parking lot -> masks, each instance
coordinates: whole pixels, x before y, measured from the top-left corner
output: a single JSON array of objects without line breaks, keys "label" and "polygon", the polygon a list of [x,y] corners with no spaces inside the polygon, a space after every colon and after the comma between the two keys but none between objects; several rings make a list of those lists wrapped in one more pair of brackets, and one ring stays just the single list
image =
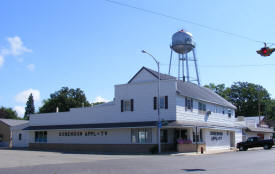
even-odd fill
[{"label": "parking lot", "polygon": [[204,174],[213,173],[221,174],[234,173],[250,173],[248,174],[258,173],[273,174],[275,171],[275,148],[269,150],[255,149],[243,152],[232,152],[216,154],[188,156],[184,155],[170,155],[166,154],[162,155],[122,155],[90,154],[92,153],[82,154],[65,153],[55,152],[48,152],[32,151],[16,150],[0,149],[0,174],[29,174],[33,173],[38,174],[71,174],[75,173],[79,174],[98,173],[129,173],[133,174],[142,173],[174,173],[200,173]]}]

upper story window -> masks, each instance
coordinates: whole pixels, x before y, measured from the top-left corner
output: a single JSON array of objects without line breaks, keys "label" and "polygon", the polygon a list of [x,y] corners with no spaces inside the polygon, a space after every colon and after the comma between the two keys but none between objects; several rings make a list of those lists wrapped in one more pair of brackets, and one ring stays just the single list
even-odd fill
[{"label": "upper story window", "polygon": [[[168,96],[161,96],[160,99],[160,107],[159,105],[160,109],[168,109]],[[154,110],[157,110],[157,97],[154,97],[153,101],[154,105]]]},{"label": "upper story window", "polygon": [[131,100],[121,100],[121,112],[130,111],[132,111],[133,113],[134,109],[134,99],[129,99]]},{"label": "upper story window", "polygon": [[225,108],[222,108],[222,114],[225,114]]},{"label": "upper story window", "polygon": [[231,118],[232,114],[232,110],[230,109],[228,109],[228,117]]},{"label": "upper story window", "polygon": [[191,110],[192,112],[193,108],[193,99],[191,98],[187,98],[189,97],[185,98],[185,110]]},{"label": "upper story window", "polygon": [[205,114],[206,112],[206,104],[201,102],[198,102],[198,112],[201,114]]}]

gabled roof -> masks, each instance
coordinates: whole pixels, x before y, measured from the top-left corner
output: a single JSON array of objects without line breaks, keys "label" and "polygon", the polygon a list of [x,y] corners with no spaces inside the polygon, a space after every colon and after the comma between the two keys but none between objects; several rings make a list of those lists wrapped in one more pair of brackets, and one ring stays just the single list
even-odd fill
[{"label": "gabled roof", "polygon": [[177,83],[177,92],[181,95],[199,100],[204,101],[210,102],[216,104],[223,106],[229,107],[235,109],[237,108],[232,104],[220,96],[210,89],[200,86],[190,82],[185,82],[178,80]]},{"label": "gabled roof", "polygon": [[[190,82],[184,82],[180,80],[177,80],[177,92],[181,95],[199,100],[208,102],[227,107],[235,109],[237,108],[232,104],[220,96],[210,89],[203,87],[200,86]],[[151,74],[157,79],[158,79],[158,72],[153,70],[146,67],[142,67],[131,79],[128,83],[132,83],[131,82],[142,70],[146,70],[147,71]],[[166,74],[160,73],[160,80],[172,80],[170,79],[176,80],[177,78],[173,76]]]},{"label": "gabled roof", "polygon": [[13,126],[17,126],[23,124],[24,124],[29,122],[25,120],[21,120],[9,119],[0,119],[0,122],[2,122],[7,125],[11,127]]},{"label": "gabled roof", "polygon": [[[157,79],[158,79],[158,72],[153,70],[146,67],[142,67],[128,82],[128,83],[132,83],[131,82],[142,70],[146,70],[147,71],[151,74]],[[167,74],[160,73],[160,80],[164,80],[175,79],[177,78],[173,76],[171,76]]]}]

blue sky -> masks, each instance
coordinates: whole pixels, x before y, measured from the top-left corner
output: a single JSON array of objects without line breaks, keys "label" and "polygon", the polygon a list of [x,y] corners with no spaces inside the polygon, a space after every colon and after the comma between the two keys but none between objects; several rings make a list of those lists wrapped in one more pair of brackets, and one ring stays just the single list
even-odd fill
[{"label": "blue sky", "polygon": [[[36,108],[40,107],[43,100],[49,98],[50,94],[64,86],[75,88],[81,88],[85,93],[89,101],[95,101],[99,96],[107,100],[112,100],[114,92],[114,84],[126,83],[143,65],[156,70],[156,65],[152,59],[139,51],[145,49],[160,60],[162,73],[168,72],[171,37],[173,33],[182,28],[192,33],[197,43],[197,52],[201,83],[206,84],[212,82],[217,84],[224,83],[228,86],[237,81],[245,81],[260,84],[266,88],[274,98],[275,92],[273,78],[275,74],[275,55],[265,58],[256,54],[256,50],[264,45],[203,28],[187,23],[177,21],[120,6],[101,0],[57,0],[40,1],[28,0],[24,1],[16,0],[2,0],[0,4],[0,22],[1,26],[0,35],[0,106],[15,108],[20,113],[25,106],[26,98],[31,91],[35,94]],[[275,15],[274,10],[275,2],[271,0],[245,0],[241,1],[235,0],[228,1],[212,0],[208,1],[202,0],[193,1],[189,0],[158,1],[132,0],[116,0],[119,2],[164,13],[173,16],[241,35],[247,36],[260,41],[275,42],[275,25],[273,21]],[[234,67],[236,65],[260,65],[258,66],[248,66]],[[177,68],[173,67],[174,76]]]}]

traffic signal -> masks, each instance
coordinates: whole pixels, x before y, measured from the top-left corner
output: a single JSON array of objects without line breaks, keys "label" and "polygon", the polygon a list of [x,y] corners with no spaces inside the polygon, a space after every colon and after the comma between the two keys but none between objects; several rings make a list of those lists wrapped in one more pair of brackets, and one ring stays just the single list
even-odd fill
[{"label": "traffic signal", "polygon": [[270,56],[275,50],[275,48],[271,48],[270,50],[270,48],[265,46],[266,47],[264,47],[257,51],[257,53],[261,55],[262,56],[267,57],[265,56]]}]

